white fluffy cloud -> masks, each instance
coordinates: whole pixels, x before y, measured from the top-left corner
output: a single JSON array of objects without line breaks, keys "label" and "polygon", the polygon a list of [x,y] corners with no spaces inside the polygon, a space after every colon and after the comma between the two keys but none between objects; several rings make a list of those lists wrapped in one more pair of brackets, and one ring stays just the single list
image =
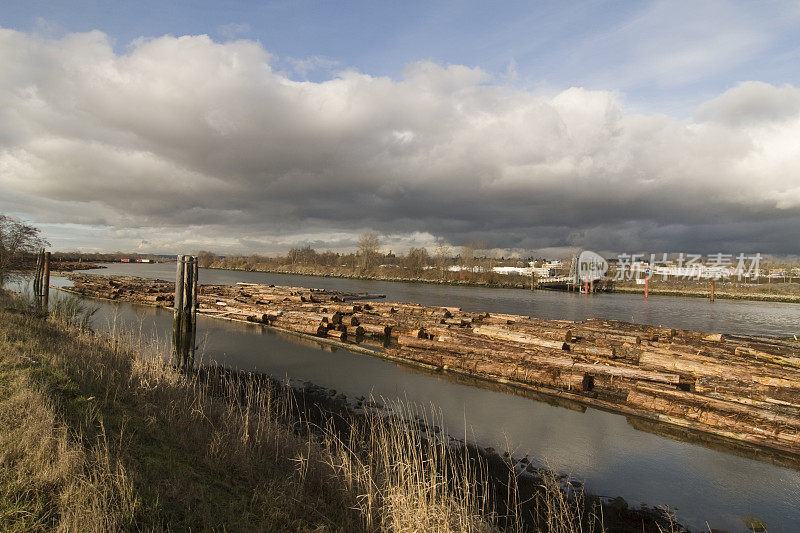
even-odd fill
[{"label": "white fluffy cloud", "polygon": [[796,252],[800,203],[800,88],[745,82],[701,106],[693,119],[626,113],[615,93],[571,88],[551,97],[501,84],[477,68],[421,62],[408,65],[399,81],[346,70],[323,82],[296,81],[271,67],[272,56],[257,43],[245,40],[218,43],[205,36],[166,37],[133,42],[124,54],[116,54],[102,32],[71,34],[56,40],[0,29],[0,208],[46,224],[77,223],[70,231],[79,236],[81,225],[108,228],[102,248],[133,248],[145,240],[160,251],[195,246],[258,252],[282,249],[301,239],[321,246],[347,246],[360,231],[372,229],[412,244],[418,234],[459,244],[478,238],[491,247],[527,249],[566,245],[615,250]]}]

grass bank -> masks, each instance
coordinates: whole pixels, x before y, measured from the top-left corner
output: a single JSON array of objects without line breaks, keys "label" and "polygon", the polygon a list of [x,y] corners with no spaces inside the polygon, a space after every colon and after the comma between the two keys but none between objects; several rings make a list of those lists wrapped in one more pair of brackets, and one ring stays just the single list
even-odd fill
[{"label": "grass bank", "polygon": [[298,461],[323,460],[311,455],[308,443],[274,405],[283,404],[267,392],[253,392],[244,404],[233,392],[233,383],[223,386],[222,394],[212,396],[200,381],[164,365],[155,345],[137,354],[131,341],[108,340],[62,320],[45,320],[28,310],[11,307],[5,295],[0,318],[0,522],[7,531],[33,531],[196,530],[201,529],[298,531],[359,530],[363,521],[346,491],[325,486],[335,480],[312,468],[298,469]]},{"label": "grass bank", "polygon": [[[408,420],[419,420],[420,412],[396,405],[392,415],[371,414],[355,419],[330,415],[323,408],[313,407],[315,415],[289,390],[252,376],[223,372],[181,372],[168,363],[168,347],[126,331],[107,338],[87,330],[84,308],[77,299],[57,301],[49,318],[44,317],[5,293],[0,294],[0,523],[6,531],[224,530],[229,531],[472,531],[520,530],[562,532],[670,530],[658,516],[632,512],[618,502],[606,507],[546,474],[525,490],[518,490],[517,471],[489,466],[465,446],[461,449],[408,426]],[[603,526],[609,520],[629,529]]]},{"label": "grass bank", "polygon": [[[793,303],[800,303],[800,283],[764,283],[752,284],[720,281],[715,286],[715,298],[720,299]],[[651,279],[648,289],[649,294],[657,295],[702,298],[708,299],[710,295],[710,281],[667,281]],[[623,293],[644,294],[644,286],[636,284],[627,280],[626,282],[615,282],[614,292]]]}]

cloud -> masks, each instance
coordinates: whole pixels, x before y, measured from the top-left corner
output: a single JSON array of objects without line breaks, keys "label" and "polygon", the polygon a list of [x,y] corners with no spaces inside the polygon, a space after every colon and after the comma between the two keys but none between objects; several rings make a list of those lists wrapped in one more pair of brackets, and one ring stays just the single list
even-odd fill
[{"label": "cloud", "polygon": [[797,87],[745,82],[701,106],[693,119],[626,113],[617,93],[572,87],[548,97],[494,80],[480,69],[425,61],[409,64],[399,80],[346,70],[320,82],[296,81],[273,68],[274,57],[252,40],[216,42],[204,35],[135,40],[123,55],[114,51],[106,35],[98,31],[53,38],[0,29],[0,211],[19,213],[45,224],[77,223],[92,240],[83,246],[102,244],[106,249],[133,248],[145,241],[155,252],[202,247],[228,251],[263,252],[284,250],[298,242],[314,242],[319,248],[349,246],[361,231],[378,230],[396,250],[442,238],[456,246],[477,239],[488,247],[519,250],[578,247],[619,251],[796,252],[796,230],[800,223],[800,99]]},{"label": "cloud", "polygon": [[228,23],[230,24],[220,25],[217,29],[217,33],[221,36],[229,40],[232,40],[238,38],[251,32],[251,28],[249,24],[245,23]]},{"label": "cloud", "polygon": [[778,87],[762,82],[749,81],[741,83],[714,99],[700,106],[697,115],[701,118],[726,124],[735,127],[739,126],[778,123],[795,120],[800,112],[800,88],[789,85]]},{"label": "cloud", "polygon": [[311,72],[321,70],[326,71],[330,71],[339,66],[341,62],[321,56],[314,56],[300,59],[296,58],[287,58],[286,60],[292,68],[293,72],[304,78]]}]

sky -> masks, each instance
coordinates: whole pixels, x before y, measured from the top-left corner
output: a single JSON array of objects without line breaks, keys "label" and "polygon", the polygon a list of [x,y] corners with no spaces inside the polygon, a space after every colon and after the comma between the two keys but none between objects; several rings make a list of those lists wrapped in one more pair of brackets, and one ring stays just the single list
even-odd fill
[{"label": "sky", "polygon": [[38,225],[56,250],[188,253],[202,248],[224,253],[282,253],[299,244],[340,251],[351,249],[362,232],[377,231],[385,249],[398,252],[443,241],[454,247],[472,242],[504,253],[557,255],[577,248],[625,253],[649,252],[800,254],[800,5],[796,2],[600,2],[201,2],[28,1],[0,3],[0,211]]}]

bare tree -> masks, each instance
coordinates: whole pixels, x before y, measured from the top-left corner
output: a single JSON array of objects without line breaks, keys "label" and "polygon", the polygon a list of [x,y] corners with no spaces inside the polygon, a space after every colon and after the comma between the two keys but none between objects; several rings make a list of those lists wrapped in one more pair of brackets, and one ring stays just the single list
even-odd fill
[{"label": "bare tree", "polygon": [[405,263],[408,269],[413,273],[417,275],[421,275],[428,263],[429,259],[429,255],[427,251],[424,247],[419,248],[411,248],[407,254],[405,259]]},{"label": "bare tree", "polygon": [[368,271],[375,267],[378,259],[380,242],[377,234],[370,232],[360,235],[358,243],[358,250],[361,262],[361,266],[364,271]]},{"label": "bare tree", "polygon": [[447,270],[447,261],[449,257],[451,252],[450,247],[445,240],[438,240],[435,250],[436,262],[438,268],[440,272],[440,277],[444,277]]},{"label": "bare tree", "polygon": [[473,242],[469,242],[469,243],[461,247],[460,259],[462,267],[467,269],[470,271],[474,271],[475,261],[475,245]]},{"label": "bare tree", "polygon": [[24,268],[23,262],[26,256],[33,253],[49,243],[40,236],[40,230],[15,218],[0,214],[0,287],[11,270]]},{"label": "bare tree", "polygon": [[446,264],[447,260],[450,255],[451,251],[450,247],[445,240],[438,240],[435,250],[435,254],[438,266],[443,269]]},{"label": "bare tree", "polygon": [[219,260],[219,256],[215,253],[208,251],[202,250],[197,253],[198,259],[198,266],[203,268],[207,268],[211,266],[215,261]]}]

